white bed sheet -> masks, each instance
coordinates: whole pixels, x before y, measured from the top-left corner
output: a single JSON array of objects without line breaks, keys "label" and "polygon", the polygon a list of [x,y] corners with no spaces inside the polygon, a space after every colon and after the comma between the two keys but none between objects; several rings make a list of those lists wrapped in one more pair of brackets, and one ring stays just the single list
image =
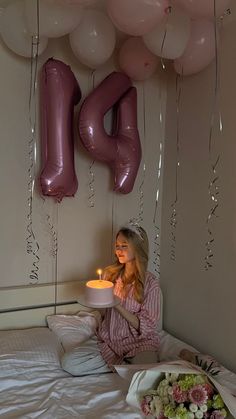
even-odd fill
[{"label": "white bed sheet", "polygon": [[9,419],[13,418],[24,419],[42,418],[45,419],[59,419],[76,418],[87,419],[93,418],[110,419],[114,418],[121,419],[137,419],[142,417],[126,404],[125,399],[128,388],[128,382],[115,373],[111,373],[81,377],[73,377],[54,365],[47,365],[44,363],[35,365],[31,362],[13,360],[8,365],[6,360],[0,360],[0,415],[1,419]]}]

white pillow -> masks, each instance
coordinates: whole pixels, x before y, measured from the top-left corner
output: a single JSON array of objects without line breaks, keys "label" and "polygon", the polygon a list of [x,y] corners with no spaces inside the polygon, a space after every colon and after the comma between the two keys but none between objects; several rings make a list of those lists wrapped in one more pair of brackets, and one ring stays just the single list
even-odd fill
[{"label": "white pillow", "polygon": [[46,327],[37,327],[39,328],[24,329],[18,330],[0,331],[0,355],[1,359],[10,360],[10,359],[19,360],[25,360],[36,363],[36,362],[51,363],[60,365],[60,359],[63,353],[63,349],[57,337]]},{"label": "white pillow", "polygon": [[62,344],[65,351],[68,351],[74,348],[94,335],[97,327],[101,319],[101,315],[98,311],[86,312],[81,311],[75,315],[53,315],[47,316],[47,320],[48,326],[56,335],[59,339]]}]

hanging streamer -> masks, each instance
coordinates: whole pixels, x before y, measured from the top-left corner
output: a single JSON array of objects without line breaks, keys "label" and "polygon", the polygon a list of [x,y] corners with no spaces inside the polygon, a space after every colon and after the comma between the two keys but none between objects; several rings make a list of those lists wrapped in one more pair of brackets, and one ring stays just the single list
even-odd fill
[{"label": "hanging streamer", "polygon": [[32,269],[29,275],[30,284],[34,284],[38,282],[39,266],[40,258],[38,254],[40,249],[39,245],[36,239],[33,227],[33,201],[35,181],[35,168],[37,155],[35,129],[36,131],[36,100],[37,78],[38,59],[39,43],[39,0],[37,0],[37,35],[33,36],[32,35],[31,50],[30,84],[29,103],[29,114],[30,134],[30,138],[28,144],[29,165],[28,172],[28,195],[27,202],[28,206],[27,221],[27,226],[26,228],[27,232],[26,243],[27,253],[32,255],[33,257]]},{"label": "hanging streamer", "polygon": [[169,14],[171,13],[172,8],[173,7],[169,6],[166,11],[166,16],[165,29],[162,42],[161,47],[161,54],[160,58],[163,71],[164,70],[166,69],[165,64],[163,60],[163,59],[162,55],[165,44],[165,42],[167,34],[168,22],[169,18]]},{"label": "hanging streamer", "polygon": [[93,208],[95,204],[94,201],[95,194],[94,183],[94,175],[93,168],[95,161],[94,159],[90,164],[89,167],[89,192],[88,199],[89,207],[92,208]]},{"label": "hanging streamer", "polygon": [[146,173],[146,161],[145,163],[146,157],[146,115],[145,86],[145,82],[143,82],[142,87],[143,110],[143,157],[144,155],[143,169],[141,182],[139,186],[139,212],[136,221],[138,225],[141,225],[143,221],[144,205],[144,193],[143,189],[145,181]]},{"label": "hanging streamer", "polygon": [[54,282],[54,314],[56,314],[57,306],[57,295],[58,273],[58,213],[59,203],[56,201],[51,201],[53,205],[54,213],[53,222],[51,216],[48,211],[45,207],[47,202],[43,195],[41,197],[43,201],[43,202],[46,221],[51,239],[52,243],[51,244],[51,250],[50,254],[53,258],[54,260],[54,264],[53,268],[54,270],[53,274]]},{"label": "hanging streamer", "polygon": [[[217,216],[217,209],[219,205],[218,199],[219,193],[219,184],[218,167],[220,160],[220,155],[217,155],[214,159],[212,147],[213,148],[212,142],[213,132],[215,122],[216,110],[217,106],[219,91],[219,66],[218,43],[218,31],[216,13],[216,0],[214,0],[214,23],[215,45],[215,79],[214,96],[211,119],[210,121],[209,142],[209,147],[208,147],[211,176],[208,187],[208,194],[210,201],[211,206],[206,222],[208,238],[205,244],[206,248],[205,265],[205,270],[207,270],[213,266],[212,261],[214,255],[213,251],[213,247],[215,240],[213,233],[212,226],[213,219]],[[220,109],[219,111],[219,130],[221,134],[223,127],[222,123],[222,119]]]},{"label": "hanging streamer", "polygon": [[141,225],[143,221],[144,205],[144,193],[143,188],[145,180],[146,172],[146,165],[145,161],[146,155],[146,149],[145,151],[146,145],[146,114],[145,93],[145,82],[143,82],[142,87],[143,110],[143,150],[144,150],[143,154],[144,158],[142,176],[141,181],[139,187],[139,193],[138,216],[131,219],[131,222],[139,226]]},{"label": "hanging streamer", "polygon": [[[94,208],[95,202],[94,203],[95,197],[95,178],[93,168],[95,161],[96,160],[92,160],[89,166],[89,188],[88,201],[88,205],[90,208]],[[92,90],[94,89],[95,81],[95,71],[94,69],[91,73],[91,76],[89,82],[89,90],[91,85],[92,85]]]},{"label": "hanging streamer", "polygon": [[[57,238],[58,234],[57,233],[57,223],[55,226],[52,220],[52,218],[48,211],[45,207],[46,205],[46,201],[44,197],[42,196],[41,195],[42,201],[43,199],[45,217],[46,219],[46,223],[48,227],[48,231],[50,235],[51,239],[51,249],[50,254],[54,259],[57,255],[58,243]],[[52,201],[55,209],[55,205],[54,201]]]},{"label": "hanging streamer", "polygon": [[52,257],[54,261],[53,269],[54,269],[53,275],[55,288],[54,286],[54,314],[56,314],[57,310],[57,294],[58,272],[58,209],[59,203],[56,201],[51,201],[53,206],[54,214],[53,220],[47,209],[45,207],[47,202],[43,195],[41,195],[43,202],[46,221],[46,222],[51,239],[51,250],[50,254]]},{"label": "hanging streamer", "polygon": [[178,173],[180,165],[179,156],[179,108],[181,96],[181,85],[179,85],[179,75],[177,75],[176,78],[176,156],[175,179],[175,199],[171,205],[172,211],[170,220],[171,232],[171,252],[170,257],[172,261],[176,261],[176,234],[177,218],[177,214],[178,192]]},{"label": "hanging streamer", "polygon": [[[157,174],[157,185],[155,205],[154,211],[153,222],[155,231],[154,242],[154,259],[153,264],[155,273],[159,279],[160,273],[160,221],[161,220],[157,221],[157,214],[160,208],[159,209],[160,201],[159,203],[160,191],[160,184],[162,168],[162,141],[160,141],[159,152],[159,160]],[[166,68],[162,56],[163,50],[167,33],[167,27],[168,23],[169,13],[171,13],[171,5],[167,11],[167,15],[165,25],[165,29],[161,46],[161,61],[162,69],[164,72]],[[162,101],[162,91],[160,86],[159,91],[159,103],[160,107],[159,118],[159,122],[163,138],[163,131],[164,127],[163,124]]]},{"label": "hanging streamer", "polygon": [[114,219],[115,203],[115,195],[113,192],[112,197],[112,201],[111,218],[111,262],[114,254]]},{"label": "hanging streamer", "polygon": [[[162,142],[160,142],[159,155],[159,160],[157,174],[157,186],[156,197],[154,213],[153,222],[155,230],[154,245],[154,260],[153,264],[154,266],[154,270],[158,277],[160,276],[160,224],[159,226],[160,221],[157,221],[157,214],[159,209],[160,185],[161,176],[162,168]],[[160,114],[159,119],[161,125],[162,123],[162,112],[160,109]]]}]

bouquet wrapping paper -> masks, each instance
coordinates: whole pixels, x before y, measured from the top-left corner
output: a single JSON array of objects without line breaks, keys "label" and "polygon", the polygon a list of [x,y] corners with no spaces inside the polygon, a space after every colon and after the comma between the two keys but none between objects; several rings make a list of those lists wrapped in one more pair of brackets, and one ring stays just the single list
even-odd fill
[{"label": "bouquet wrapping paper", "polygon": [[232,417],[236,419],[236,398],[232,395],[228,389],[217,382],[217,376],[213,378],[209,373],[207,373],[199,367],[185,361],[173,361],[175,362],[162,363],[158,364],[154,367],[139,371],[135,372],[133,376],[131,381],[126,399],[127,403],[135,408],[140,409],[140,397],[147,391],[151,389],[156,388],[158,384],[164,377],[164,373],[192,374],[199,374],[206,375],[208,379],[217,390],[221,396],[224,402],[232,416],[228,415],[227,419]]}]

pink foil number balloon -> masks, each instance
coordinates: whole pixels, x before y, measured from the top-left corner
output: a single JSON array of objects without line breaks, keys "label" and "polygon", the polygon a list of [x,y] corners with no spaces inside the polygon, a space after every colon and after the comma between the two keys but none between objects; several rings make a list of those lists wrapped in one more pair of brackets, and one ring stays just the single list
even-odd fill
[{"label": "pink foil number balloon", "polygon": [[[113,72],[101,82],[85,100],[81,108],[79,119],[79,131],[81,140],[84,146],[89,152],[93,159],[105,162],[110,166],[114,174],[115,182],[114,190],[124,194],[126,194],[132,191],[140,163],[141,159],[141,147],[137,125],[137,96],[136,89],[132,87],[130,79],[125,74],[118,72]],[[103,120],[106,113],[113,105],[117,105],[116,110],[115,124],[113,135],[109,135],[105,130]]]},{"label": "pink foil number balloon", "polygon": [[81,98],[81,92],[77,81],[69,66],[58,60],[50,58],[42,67],[41,82],[41,102],[40,106],[41,110],[41,136],[42,158],[42,171],[40,177],[40,182],[43,195],[52,196],[59,202],[66,196],[74,196],[78,187],[78,183],[74,167],[74,150],[73,127],[73,116],[74,106],[78,103]]}]

